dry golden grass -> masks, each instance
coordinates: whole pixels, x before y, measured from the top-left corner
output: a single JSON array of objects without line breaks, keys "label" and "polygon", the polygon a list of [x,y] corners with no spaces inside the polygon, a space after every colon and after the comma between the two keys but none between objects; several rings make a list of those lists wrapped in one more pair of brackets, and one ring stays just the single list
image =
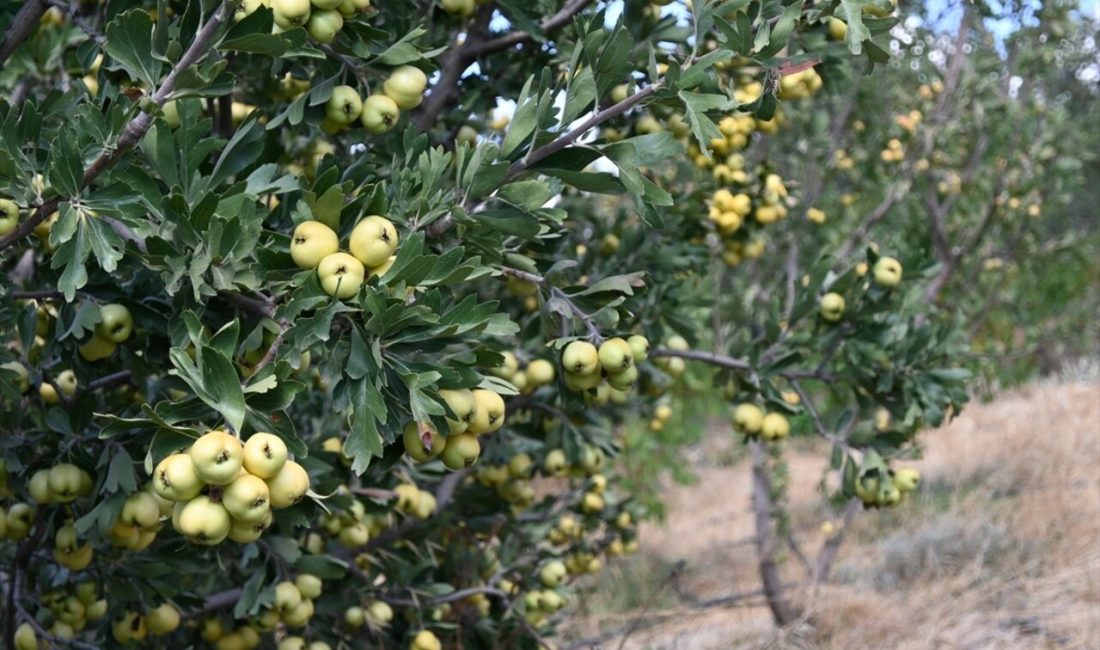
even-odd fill
[{"label": "dry golden grass", "polygon": [[[686,565],[680,585],[701,599],[758,589],[754,548],[742,541],[753,533],[749,505],[749,471],[745,461],[726,467],[698,466],[699,482],[693,486],[669,488],[667,524],[642,531],[643,559],[632,558],[602,581],[598,593],[583,604],[591,614],[570,624],[573,639],[617,628],[643,611],[661,624],[631,633],[623,648],[685,650],[740,648],[905,649],[942,648],[1100,648],[1100,383],[1094,379],[1064,384],[1043,383],[1003,395],[992,403],[973,405],[949,426],[923,434],[924,458],[914,462],[925,478],[920,493],[896,511],[861,513],[853,524],[834,570],[834,581],[813,595],[802,595],[816,623],[778,632],[758,600],[741,607],[695,610],[681,602],[664,579],[668,567],[681,559]],[[822,448],[788,453],[792,476],[790,512],[807,554],[815,554],[821,541],[817,528],[830,516],[816,490],[826,456]],[[619,587],[631,590],[630,610],[613,612]],[[791,581],[802,577],[796,563],[789,557],[783,570]],[[619,648],[621,637],[604,642],[603,648]]]}]

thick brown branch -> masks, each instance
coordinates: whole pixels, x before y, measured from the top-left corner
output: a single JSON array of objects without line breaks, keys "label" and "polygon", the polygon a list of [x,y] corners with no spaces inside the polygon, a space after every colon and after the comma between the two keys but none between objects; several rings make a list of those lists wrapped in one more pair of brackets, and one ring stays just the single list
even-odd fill
[{"label": "thick brown branch", "polygon": [[4,39],[0,44],[0,67],[2,67],[14,52],[36,28],[47,8],[47,3],[43,0],[31,0],[26,2],[15,16],[6,33]]},{"label": "thick brown branch", "polygon": [[758,567],[765,596],[770,610],[777,625],[785,626],[797,620],[800,614],[783,589],[783,583],[775,557],[776,544],[772,516],[773,507],[772,498],[772,486],[767,465],[767,455],[762,442],[754,440],[750,443],[752,454],[752,500],[756,533],[756,545],[758,557]]}]

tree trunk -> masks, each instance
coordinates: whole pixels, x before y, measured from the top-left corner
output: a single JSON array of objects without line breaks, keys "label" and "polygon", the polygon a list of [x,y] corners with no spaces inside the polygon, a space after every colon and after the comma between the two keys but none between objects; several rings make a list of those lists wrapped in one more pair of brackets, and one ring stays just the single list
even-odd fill
[{"label": "tree trunk", "polygon": [[798,609],[787,597],[775,558],[776,538],[772,515],[772,488],[767,460],[767,454],[763,443],[754,440],[750,443],[752,455],[752,476],[753,484],[752,499],[756,531],[755,541],[758,555],[758,565],[764,594],[774,620],[778,626],[783,627],[797,620],[800,615]]}]

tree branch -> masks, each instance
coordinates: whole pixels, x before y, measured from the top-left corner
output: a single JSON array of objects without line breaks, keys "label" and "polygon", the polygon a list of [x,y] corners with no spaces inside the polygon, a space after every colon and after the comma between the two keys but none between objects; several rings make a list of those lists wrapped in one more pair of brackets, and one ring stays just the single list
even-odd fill
[{"label": "tree branch", "polygon": [[[223,2],[197,34],[194,40],[170,71],[159,88],[151,97],[158,107],[163,105],[174,91],[178,76],[186,69],[197,62],[213,44],[217,31],[227,18],[229,11],[227,2]],[[149,113],[141,112],[127,123],[114,146],[106,148],[84,171],[80,187],[84,188],[142,139],[153,123],[153,118]],[[40,205],[34,214],[10,233],[0,239],[0,252],[28,234],[58,208],[63,199],[59,195]],[[24,7],[35,5],[46,6],[39,0]],[[0,56],[0,64],[6,58]],[[13,33],[9,29],[9,38]]]},{"label": "tree branch", "polygon": [[770,610],[777,625],[786,626],[799,618],[800,614],[783,590],[783,584],[775,558],[775,543],[772,516],[772,486],[768,472],[766,452],[763,443],[754,439],[750,443],[752,454],[752,500],[756,533],[756,546],[758,557],[758,566],[764,593]]},{"label": "tree branch", "polygon": [[4,65],[8,59],[29,35],[35,30],[47,8],[45,0],[28,0],[15,16],[6,33],[4,39],[0,44],[0,68]]},{"label": "tree branch", "polygon": [[849,500],[844,509],[842,524],[825,542],[817,558],[814,579],[817,584],[827,581],[833,564],[848,528],[857,513],[862,510],[862,505],[859,499],[854,498]]},{"label": "tree branch", "polygon": [[[457,89],[463,72],[480,57],[504,50],[534,40],[535,35],[529,32],[517,31],[489,40],[486,33],[495,8],[491,2],[480,7],[466,35],[466,39],[460,44],[455,43],[442,60],[440,77],[420,110],[412,120],[419,131],[427,131],[445,109]],[[567,24],[581,11],[590,4],[593,0],[570,0],[556,13],[540,24],[541,33],[548,34],[554,32]]]}]

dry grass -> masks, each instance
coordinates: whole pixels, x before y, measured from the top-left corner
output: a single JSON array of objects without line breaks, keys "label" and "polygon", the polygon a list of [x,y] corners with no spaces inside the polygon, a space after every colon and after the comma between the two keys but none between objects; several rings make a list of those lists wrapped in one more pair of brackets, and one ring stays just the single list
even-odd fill
[{"label": "dry grass", "polygon": [[[909,649],[938,648],[1100,648],[1100,383],[1090,371],[1068,383],[1040,383],[970,408],[950,426],[924,434],[924,458],[916,462],[926,480],[915,498],[894,512],[862,513],[853,524],[834,573],[834,581],[812,597],[804,594],[815,624],[777,632],[758,599],[740,607],[697,610],[681,602],[665,578],[669,567],[681,559],[686,564],[680,582],[685,591],[704,599],[758,588],[754,549],[743,541],[751,535],[748,464],[697,467],[698,483],[688,487],[669,487],[668,522],[642,532],[643,557],[624,560],[624,566],[604,577],[596,594],[584,604],[591,614],[570,624],[573,639],[618,628],[642,611],[661,624],[631,633],[623,648],[695,650],[736,648]],[[821,541],[817,528],[830,516],[816,489],[825,458],[824,449],[790,449],[792,522],[807,553],[814,554]],[[788,557],[784,570],[793,581],[801,578],[797,563]],[[616,637],[602,647],[618,648],[622,639]],[[629,600],[615,593],[620,588],[631,591]],[[729,442],[707,441],[720,449]]]}]

